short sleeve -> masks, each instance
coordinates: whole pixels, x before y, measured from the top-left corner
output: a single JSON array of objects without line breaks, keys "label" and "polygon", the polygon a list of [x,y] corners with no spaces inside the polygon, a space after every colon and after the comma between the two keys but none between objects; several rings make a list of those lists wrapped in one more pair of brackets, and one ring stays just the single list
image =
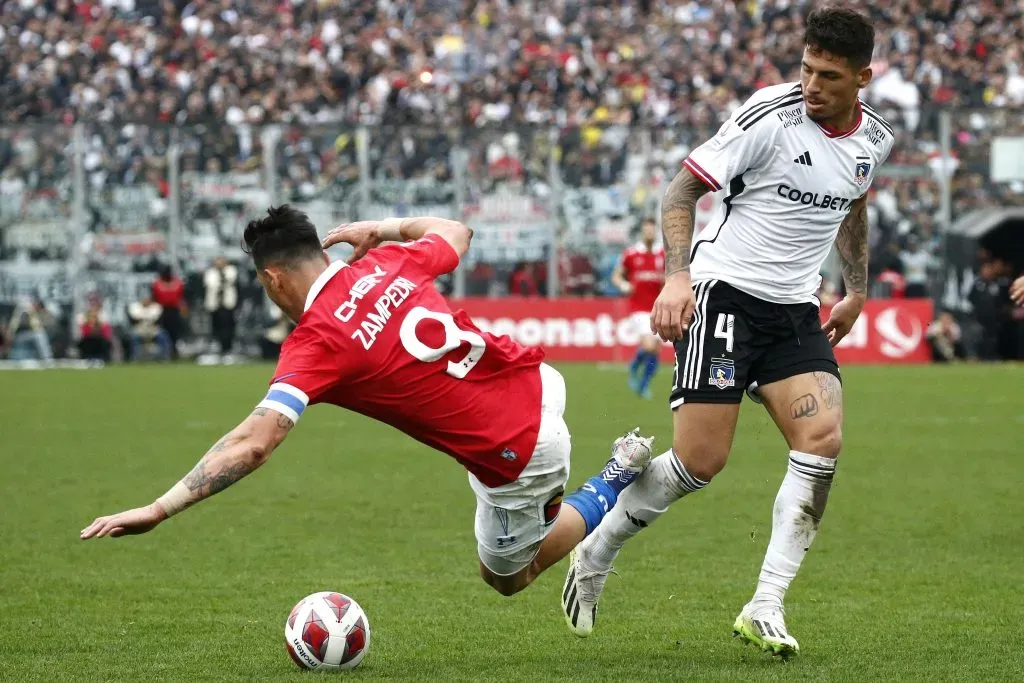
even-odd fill
[{"label": "short sleeve", "polygon": [[294,339],[295,331],[282,348],[281,355],[267,394],[257,407],[275,410],[296,423],[308,405],[318,403],[321,398],[339,379],[340,371],[331,360],[332,356],[326,348],[315,341],[306,343],[302,334]]},{"label": "short sleeve", "polygon": [[716,135],[691,152],[683,162],[685,167],[713,191],[720,190],[734,178],[753,168],[770,163],[776,127],[772,125],[772,120],[763,121],[762,111],[772,111],[776,108],[769,103],[753,103],[749,100],[745,105],[737,109],[721,127]]},{"label": "short sleeve", "polygon": [[862,189],[865,195],[872,187],[878,175],[880,169],[886,161],[894,145],[894,138],[889,136],[885,147],[878,154],[877,160],[873,165],[868,175],[867,181]]},{"label": "short sleeve", "polygon": [[404,250],[407,257],[416,263],[431,276],[436,277],[451,272],[456,269],[459,263],[459,256],[453,247],[438,234],[429,234],[417,240],[401,244],[400,248]]},{"label": "short sleeve", "polygon": [[895,144],[895,136],[889,136],[888,144],[885,146],[884,153],[880,155],[878,162],[879,167],[885,163],[888,159]]}]

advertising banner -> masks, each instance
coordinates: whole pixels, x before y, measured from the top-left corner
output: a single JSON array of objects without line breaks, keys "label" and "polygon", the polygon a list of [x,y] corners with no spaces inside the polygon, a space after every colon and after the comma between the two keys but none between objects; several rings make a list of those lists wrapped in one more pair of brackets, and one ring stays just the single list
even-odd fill
[{"label": "advertising banner", "polygon": [[[523,344],[543,346],[551,361],[623,361],[631,358],[643,330],[632,320],[625,300],[608,298],[578,299],[511,298],[505,299],[468,298],[452,301],[453,307],[464,309],[482,329],[500,335],[509,335]],[[925,333],[932,319],[933,309],[931,300],[871,299],[853,329],[835,350],[839,363],[926,363],[931,359]],[[673,360],[672,347],[666,344],[662,355],[667,362]],[[828,310],[822,309],[822,320],[827,319]]]}]

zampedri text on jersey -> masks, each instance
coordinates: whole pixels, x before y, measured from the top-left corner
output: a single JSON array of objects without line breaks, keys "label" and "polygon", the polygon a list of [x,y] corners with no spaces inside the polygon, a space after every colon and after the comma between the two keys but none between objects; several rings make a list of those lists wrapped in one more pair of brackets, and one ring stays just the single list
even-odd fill
[{"label": "zampedri text on jersey", "polygon": [[[372,311],[367,312],[351,335],[351,339],[358,339],[365,351],[371,349],[379,334],[391,319],[393,312],[405,302],[411,292],[416,288],[416,283],[398,275],[386,288],[376,301]],[[374,271],[358,279],[350,289],[348,300],[335,311],[334,316],[344,323],[349,323],[358,309],[358,303],[387,276],[386,272],[377,265]]]}]

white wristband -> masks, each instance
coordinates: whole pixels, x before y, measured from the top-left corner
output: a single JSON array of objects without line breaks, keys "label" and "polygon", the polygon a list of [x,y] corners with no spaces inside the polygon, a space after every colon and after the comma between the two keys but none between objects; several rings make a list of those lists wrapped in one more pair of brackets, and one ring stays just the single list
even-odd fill
[{"label": "white wristband", "polygon": [[170,517],[180,512],[193,503],[192,493],[180,480],[176,485],[156,501],[163,509],[168,517]]}]

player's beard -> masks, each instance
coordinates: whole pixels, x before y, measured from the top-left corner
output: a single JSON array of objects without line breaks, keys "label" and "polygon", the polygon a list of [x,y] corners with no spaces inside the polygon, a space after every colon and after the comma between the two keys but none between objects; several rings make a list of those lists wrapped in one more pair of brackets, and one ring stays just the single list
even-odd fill
[{"label": "player's beard", "polygon": [[825,103],[815,104],[809,101],[805,97],[805,110],[809,119],[817,123],[823,123],[834,116],[834,107],[830,107]]},{"label": "player's beard", "polygon": [[[812,110],[810,105],[805,99],[805,111],[808,118],[813,122],[824,125],[830,125],[834,128],[840,129],[844,129],[852,123],[852,116],[856,106],[856,98],[848,103],[844,103],[836,102],[832,104],[823,103],[817,111]],[[837,123],[836,118],[843,118]]]}]

